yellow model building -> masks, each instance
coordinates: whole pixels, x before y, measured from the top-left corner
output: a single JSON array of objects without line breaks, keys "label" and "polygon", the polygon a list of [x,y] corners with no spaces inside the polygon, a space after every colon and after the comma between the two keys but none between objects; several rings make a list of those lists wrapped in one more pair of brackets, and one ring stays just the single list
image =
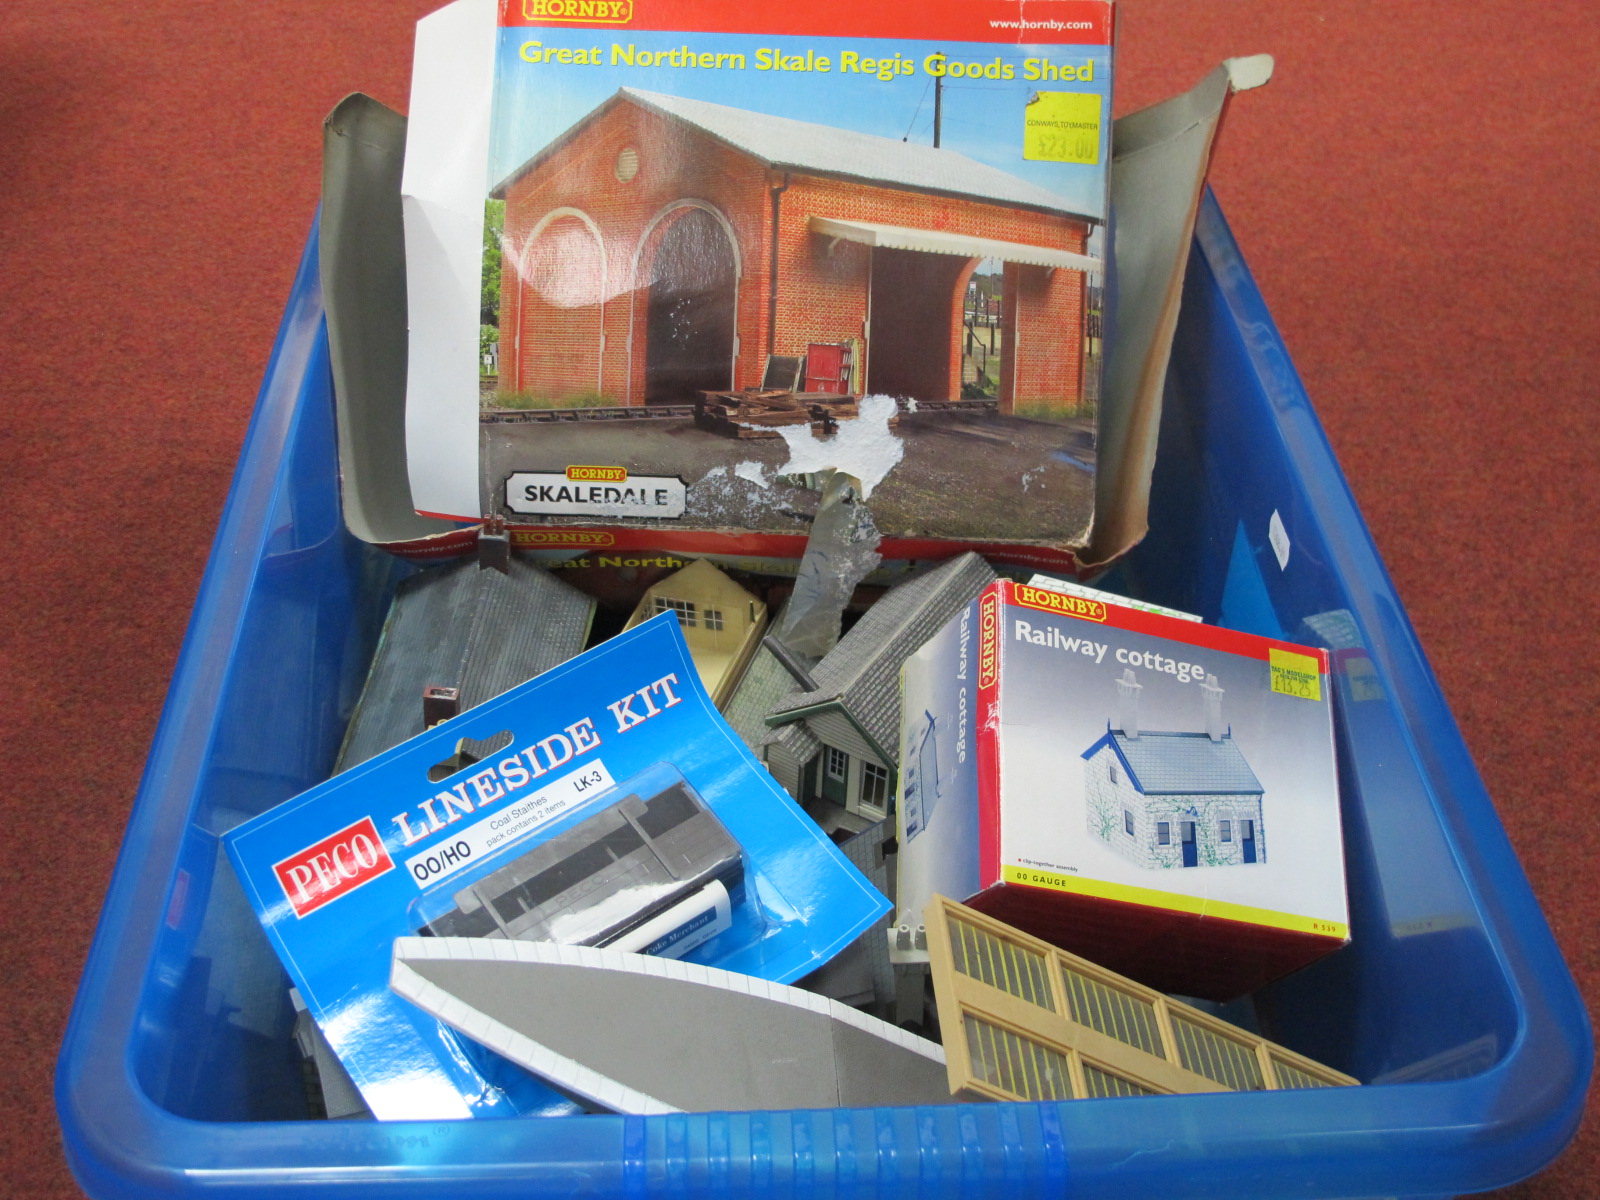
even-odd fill
[{"label": "yellow model building", "polygon": [[726,704],[763,635],[767,620],[766,605],[707,560],[698,560],[667,577],[647,590],[624,628],[630,628],[659,613],[671,611],[677,615],[686,642],[704,685],[719,709]]}]

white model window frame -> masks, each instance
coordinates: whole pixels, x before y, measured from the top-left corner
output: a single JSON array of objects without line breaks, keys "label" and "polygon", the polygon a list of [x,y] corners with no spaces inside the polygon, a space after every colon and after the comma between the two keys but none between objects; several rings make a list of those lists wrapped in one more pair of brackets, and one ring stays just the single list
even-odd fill
[{"label": "white model window frame", "polygon": [[860,808],[869,814],[881,817],[887,813],[887,806],[890,793],[890,771],[877,763],[863,760],[861,764],[860,779],[858,787],[858,801]]}]

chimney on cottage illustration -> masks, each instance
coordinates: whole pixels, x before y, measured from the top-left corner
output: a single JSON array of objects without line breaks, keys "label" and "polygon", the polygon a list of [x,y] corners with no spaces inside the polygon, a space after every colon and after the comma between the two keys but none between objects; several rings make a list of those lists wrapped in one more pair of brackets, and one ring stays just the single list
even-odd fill
[{"label": "chimney on cottage illustration", "polygon": [[1211,741],[1220,742],[1228,732],[1223,722],[1221,703],[1224,692],[1214,674],[1208,674],[1201,685],[1201,689],[1206,732]]},{"label": "chimney on cottage illustration", "polygon": [[1131,668],[1126,668],[1117,682],[1118,699],[1117,710],[1118,729],[1128,738],[1135,740],[1138,736],[1138,717],[1139,693],[1143,686],[1137,682]]}]

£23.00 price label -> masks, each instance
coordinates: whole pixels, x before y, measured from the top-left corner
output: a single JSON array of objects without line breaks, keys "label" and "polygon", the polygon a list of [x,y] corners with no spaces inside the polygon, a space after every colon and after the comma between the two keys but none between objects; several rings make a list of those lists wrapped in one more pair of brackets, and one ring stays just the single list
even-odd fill
[{"label": "\u00a323.00 price label", "polygon": [[1095,93],[1057,92],[1037,92],[1024,109],[1024,159],[1094,165],[1099,163],[1103,97]]}]

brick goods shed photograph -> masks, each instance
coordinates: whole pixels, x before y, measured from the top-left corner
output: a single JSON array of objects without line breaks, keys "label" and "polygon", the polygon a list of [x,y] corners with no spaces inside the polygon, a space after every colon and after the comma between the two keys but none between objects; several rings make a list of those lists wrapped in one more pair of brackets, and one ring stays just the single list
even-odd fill
[{"label": "brick goods shed photograph", "polygon": [[[1094,393],[1085,380],[1090,299],[1102,266],[1088,244],[1099,218],[1069,210],[1063,197],[956,151],[623,87],[500,182],[490,195],[504,204],[495,402],[524,408],[692,403],[705,391],[759,387],[772,356],[801,356],[818,343],[845,347],[851,371],[840,390],[928,403],[991,396],[1000,413],[1049,419],[1082,415]],[[981,321],[974,321],[975,272],[985,275]],[[975,327],[985,357],[975,369]]]}]

